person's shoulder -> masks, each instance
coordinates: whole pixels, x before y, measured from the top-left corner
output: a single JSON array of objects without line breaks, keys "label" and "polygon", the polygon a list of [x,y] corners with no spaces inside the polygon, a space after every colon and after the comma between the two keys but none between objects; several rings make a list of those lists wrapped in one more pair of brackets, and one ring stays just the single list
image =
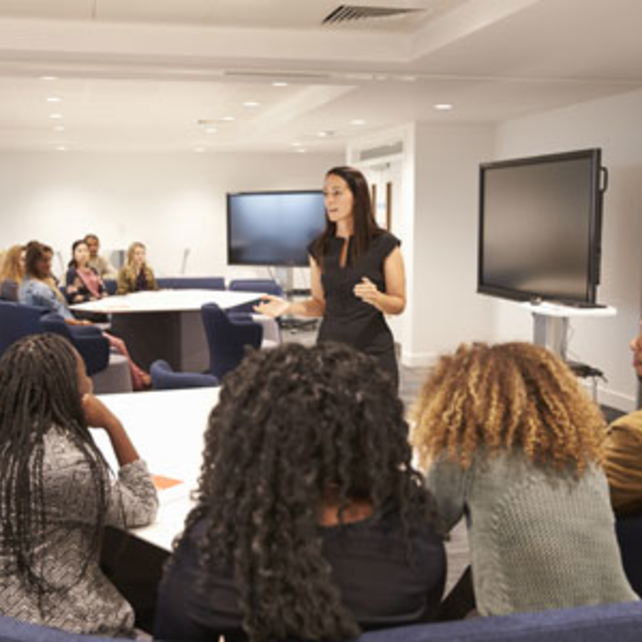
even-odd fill
[{"label": "person's shoulder", "polygon": [[634,444],[642,447],[642,409],[620,417],[610,424],[608,429],[606,442],[607,448],[613,446],[626,444]]},{"label": "person's shoulder", "polygon": [[388,255],[396,248],[401,246],[401,241],[396,236],[384,229],[379,229],[373,238],[372,247],[377,249],[378,252],[384,257]]}]

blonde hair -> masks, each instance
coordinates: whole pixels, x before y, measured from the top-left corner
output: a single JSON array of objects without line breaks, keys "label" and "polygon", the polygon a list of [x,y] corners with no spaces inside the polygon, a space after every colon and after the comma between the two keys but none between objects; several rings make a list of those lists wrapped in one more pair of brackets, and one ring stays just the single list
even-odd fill
[{"label": "blonde hair", "polygon": [[602,444],[607,426],[598,408],[581,389],[574,374],[560,359],[545,349],[531,344],[514,342],[494,345],[479,343],[468,345],[463,343],[453,355],[442,356],[433,372],[424,385],[413,411],[416,424],[412,440],[424,465],[441,454],[467,468],[470,464],[474,453],[481,446],[492,456],[509,449],[521,449],[532,462],[557,466],[572,465],[580,475],[588,464],[602,461]]},{"label": "blonde hair", "polygon": [[139,248],[146,250],[146,246],[140,242],[133,242],[129,247],[127,251],[127,265],[130,266],[132,265],[134,256],[135,250]]},{"label": "blonde hair", "polygon": [[5,252],[0,263],[0,281],[13,281],[17,283],[21,283],[24,277],[24,268],[21,262],[21,256],[24,249],[22,245],[14,245]]}]

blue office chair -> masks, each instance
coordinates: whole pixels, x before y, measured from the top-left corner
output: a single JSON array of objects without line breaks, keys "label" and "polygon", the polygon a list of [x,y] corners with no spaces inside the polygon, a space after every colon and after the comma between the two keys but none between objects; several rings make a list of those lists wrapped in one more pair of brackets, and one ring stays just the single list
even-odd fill
[{"label": "blue office chair", "polygon": [[214,375],[207,374],[180,372],[175,372],[167,362],[163,360],[156,360],[151,365],[150,370],[150,374],[152,381],[152,386],[154,390],[166,390],[191,388],[214,387],[219,385],[218,379]]},{"label": "blue office chair", "polygon": [[42,333],[41,317],[46,313],[46,309],[44,308],[0,300],[0,357],[11,344],[26,335]]},{"label": "blue office chair", "polygon": [[225,290],[225,279],[222,277],[161,277],[157,279],[157,284],[160,289],[194,289],[217,290]]},{"label": "blue office chair", "polygon": [[[231,291],[256,292],[271,294],[275,296],[283,296],[283,290],[277,282],[271,279],[235,279],[230,281],[228,289]],[[231,309],[235,312],[253,312],[254,306],[258,303],[260,299],[237,306]]]},{"label": "blue office chair", "polygon": [[642,597],[642,512],[635,515],[624,517],[620,517],[616,519],[616,532],[621,554],[624,569],[630,584],[634,591]]},{"label": "blue office chair", "polygon": [[41,318],[42,329],[47,332],[52,332],[64,337],[72,343],[83,359],[88,375],[90,376],[107,368],[110,360],[110,349],[109,340],[103,336],[102,330],[94,326],[69,326],[61,315],[50,313]]},{"label": "blue office chair", "polygon": [[201,314],[210,354],[210,373],[220,380],[229,372],[238,366],[245,355],[247,346],[257,349],[261,346],[263,335],[263,327],[249,319],[231,318],[215,303],[202,305]]},{"label": "blue office chair", "polygon": [[107,294],[111,296],[116,294],[118,284],[116,279],[104,279],[104,284]]}]

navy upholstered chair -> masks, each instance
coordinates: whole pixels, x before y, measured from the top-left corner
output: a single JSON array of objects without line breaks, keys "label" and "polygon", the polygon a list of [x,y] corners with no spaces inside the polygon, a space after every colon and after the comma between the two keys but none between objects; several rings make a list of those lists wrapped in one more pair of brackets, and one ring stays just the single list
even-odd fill
[{"label": "navy upholstered chair", "polygon": [[0,301],[0,357],[11,344],[24,336],[43,332],[42,326],[40,320],[46,309],[34,306],[27,305],[6,301]]},{"label": "navy upholstered chair", "polygon": [[222,277],[161,277],[156,279],[159,289],[194,289],[217,290],[225,290],[225,279]]},{"label": "navy upholstered chair", "polygon": [[[265,293],[277,296],[283,296],[283,290],[277,282],[271,279],[235,279],[230,281],[228,288],[231,291],[256,292]],[[257,297],[257,300],[234,307],[233,310],[237,312],[252,312],[254,305],[260,301]]]},{"label": "navy upholstered chair", "polygon": [[152,386],[154,390],[162,390],[191,388],[214,387],[218,385],[218,379],[214,376],[210,374],[191,373],[183,372],[175,372],[167,362],[163,360],[156,360],[151,365],[150,370],[150,374],[152,381]]},{"label": "navy upholstered chair", "polygon": [[114,295],[116,294],[118,283],[117,285],[117,280],[113,279],[104,279],[104,283],[105,289],[108,295]]},{"label": "navy upholstered chair", "polygon": [[624,569],[630,584],[633,589],[638,595],[642,596],[642,513],[625,517],[620,517],[616,519],[616,532],[621,553]]},{"label": "navy upholstered chair", "polygon": [[100,329],[93,326],[71,326],[58,314],[51,313],[44,315],[41,319],[42,329],[47,332],[52,332],[64,337],[72,343],[83,359],[88,375],[90,376],[107,368],[110,360],[110,348],[108,339],[104,337]]},{"label": "navy upholstered chair", "polygon": [[263,327],[249,319],[237,318],[231,319],[216,303],[210,303],[202,306],[201,311],[202,319],[210,354],[210,373],[220,380],[224,375],[238,366],[244,357],[247,346],[257,349],[260,348],[263,336]]}]

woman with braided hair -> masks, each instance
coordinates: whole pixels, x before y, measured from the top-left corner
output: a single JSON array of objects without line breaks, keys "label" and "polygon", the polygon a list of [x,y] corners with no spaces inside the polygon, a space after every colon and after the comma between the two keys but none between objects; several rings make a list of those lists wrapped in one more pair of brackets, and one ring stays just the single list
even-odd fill
[{"label": "woman with braided hair", "polygon": [[429,467],[426,483],[435,496],[448,530],[466,515],[471,553],[472,576],[477,611],[483,616],[637,600],[624,574],[616,537],[607,481],[601,466],[605,424],[597,406],[585,395],[573,373],[559,358],[543,348],[525,343],[479,344],[461,345],[454,355],[443,356],[425,384],[414,411],[416,425],[412,440],[424,465]]},{"label": "woman with braided hair", "polygon": [[402,404],[390,379],[374,359],[347,346],[328,342],[309,348],[293,344],[249,355],[224,381],[219,402],[210,415],[196,505],[192,511],[160,589],[154,637],[165,640],[212,640],[223,634],[227,640],[337,640],[357,637],[361,630],[407,624],[434,619],[444,588],[445,556],[442,538],[436,534],[434,504],[412,462]]},{"label": "woman with braided hair", "polygon": [[[153,520],[157,506],[156,492],[145,464],[140,460],[121,423],[91,392],[91,381],[86,375],[82,359],[66,340],[54,334],[29,335],[10,346],[0,361],[0,586],[0,613],[20,620],[60,628],[69,632],[134,637],[134,615],[131,607],[99,569],[99,557],[104,525],[131,527],[148,524]],[[88,426],[106,429],[120,466],[117,482],[111,479],[109,468],[91,436]]]}]

